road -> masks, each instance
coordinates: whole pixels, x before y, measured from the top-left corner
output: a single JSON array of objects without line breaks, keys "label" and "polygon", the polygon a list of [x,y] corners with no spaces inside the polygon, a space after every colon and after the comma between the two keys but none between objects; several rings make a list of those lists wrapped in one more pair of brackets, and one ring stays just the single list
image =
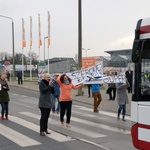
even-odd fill
[{"label": "road", "polygon": [[47,150],[51,149],[56,150],[62,149],[63,150],[96,150],[136,150],[132,145],[130,130],[131,125],[129,116],[127,117],[127,121],[125,122],[116,119],[116,113],[111,112],[103,109],[98,113],[93,113],[92,105],[87,105],[85,106],[79,102],[73,102],[72,114],[71,123],[71,128],[69,129],[60,125],[59,114],[51,114],[49,121],[49,127],[51,134],[45,137],[39,136],[39,123],[40,113],[38,107],[38,101],[39,93],[35,91],[30,90],[16,87],[11,87],[10,96],[10,112],[9,121],[4,120],[0,120],[0,150]]}]

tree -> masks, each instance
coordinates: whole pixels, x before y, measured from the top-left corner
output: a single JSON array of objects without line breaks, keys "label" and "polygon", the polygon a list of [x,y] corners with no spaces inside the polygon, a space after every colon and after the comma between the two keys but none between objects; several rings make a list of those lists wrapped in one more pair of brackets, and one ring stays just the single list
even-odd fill
[{"label": "tree", "polygon": [[[38,55],[35,53],[31,51],[31,64],[33,65],[37,65],[39,63],[38,59]],[[29,65],[30,63],[30,52],[28,52],[28,56],[27,59]]]},{"label": "tree", "polygon": [[[16,58],[14,58],[15,60],[15,64],[17,65],[21,65],[22,63],[22,53],[16,53],[14,57]],[[27,58],[23,53],[23,61],[24,65],[27,65]],[[13,60],[12,56],[10,60],[11,64],[13,64]]]}]

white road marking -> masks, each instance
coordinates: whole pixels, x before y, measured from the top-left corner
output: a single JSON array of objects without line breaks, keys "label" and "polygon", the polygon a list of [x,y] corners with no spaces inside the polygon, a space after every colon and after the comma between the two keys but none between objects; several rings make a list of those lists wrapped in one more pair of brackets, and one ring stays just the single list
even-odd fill
[{"label": "white road marking", "polygon": [[36,145],[40,145],[41,143],[30,138],[12,129],[4,125],[0,124],[0,130],[1,128],[0,133],[0,134],[4,136],[15,143],[21,146],[22,147],[24,147]]},{"label": "white road marking", "polygon": [[[40,126],[39,128],[39,126],[35,124],[20,118],[14,116],[10,116],[9,119],[10,120],[13,122],[17,123],[18,124],[34,131],[38,133],[39,133]],[[49,131],[52,133],[48,135],[45,135],[50,138],[59,142],[62,142],[74,140],[69,137],[66,137],[66,136],[56,132],[52,131]],[[38,118],[39,120],[39,117]]]},{"label": "white road marking", "polygon": [[[102,111],[100,109],[99,114],[107,115],[108,116],[115,117],[116,118],[117,117],[117,113],[110,112]],[[76,107],[80,110],[89,111],[89,112],[93,112],[93,109],[80,106],[81,107]],[[131,120],[131,117],[130,116],[126,116],[126,120]]]},{"label": "white road marking", "polygon": [[[95,132],[81,128],[74,126],[71,125],[71,128],[68,129],[77,133],[81,133],[79,134],[85,135],[92,138],[105,137],[106,135]],[[40,115],[35,114],[28,112],[20,112],[21,114],[34,118],[39,119],[40,117]],[[50,119],[50,124],[57,125],[55,126],[60,126],[60,122],[50,118],[49,121]]]}]

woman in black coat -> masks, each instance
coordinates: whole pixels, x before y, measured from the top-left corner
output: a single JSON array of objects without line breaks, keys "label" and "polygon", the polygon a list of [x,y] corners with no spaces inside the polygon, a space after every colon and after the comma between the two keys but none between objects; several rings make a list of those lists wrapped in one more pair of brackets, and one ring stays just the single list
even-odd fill
[{"label": "woman in black coat", "polygon": [[6,80],[6,74],[4,73],[0,75],[0,103],[2,107],[2,109],[1,116],[2,114],[1,119],[4,120],[4,119],[8,120],[8,116],[9,106],[9,102],[10,100],[8,92],[9,91],[9,87]]},{"label": "woman in black coat", "polygon": [[40,94],[39,101],[39,107],[41,112],[40,125],[40,134],[41,136],[45,136],[45,132],[47,134],[50,134],[50,132],[48,132],[48,119],[50,114],[51,108],[51,98],[50,93],[54,93],[54,90],[52,82],[50,80],[50,75],[49,73],[45,73],[44,75],[44,79],[42,79],[39,85]]}]

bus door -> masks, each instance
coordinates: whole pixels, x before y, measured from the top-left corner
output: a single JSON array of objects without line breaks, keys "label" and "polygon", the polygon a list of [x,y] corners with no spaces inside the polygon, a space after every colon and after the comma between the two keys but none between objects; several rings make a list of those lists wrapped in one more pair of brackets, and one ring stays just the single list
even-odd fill
[{"label": "bus door", "polygon": [[[131,131],[133,145],[137,148],[143,150],[149,150],[150,148],[150,18],[148,19],[142,19],[138,21],[135,33],[135,37],[133,45],[132,54],[132,60],[135,64],[134,71],[134,89],[132,97],[131,108],[131,120],[132,124]],[[144,25],[146,21],[146,28]]]}]

